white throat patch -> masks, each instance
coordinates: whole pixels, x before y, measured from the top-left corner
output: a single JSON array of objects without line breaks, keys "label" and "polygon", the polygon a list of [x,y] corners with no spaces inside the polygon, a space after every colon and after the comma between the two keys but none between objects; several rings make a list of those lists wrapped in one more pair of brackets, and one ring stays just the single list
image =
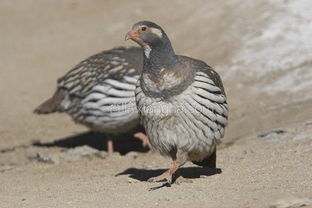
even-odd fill
[{"label": "white throat patch", "polygon": [[144,43],[143,49],[144,47],[144,53],[147,59],[148,58],[149,58],[150,53],[152,49],[151,48],[149,45],[145,44]]},{"label": "white throat patch", "polygon": [[163,35],[161,30],[156,28],[153,28],[152,26],[151,31],[151,32],[155,34],[161,38],[162,38]]}]

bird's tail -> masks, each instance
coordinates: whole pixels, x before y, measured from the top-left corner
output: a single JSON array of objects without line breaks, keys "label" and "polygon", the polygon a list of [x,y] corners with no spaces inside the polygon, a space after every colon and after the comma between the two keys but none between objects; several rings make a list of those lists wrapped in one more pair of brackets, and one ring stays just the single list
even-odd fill
[{"label": "bird's tail", "polygon": [[199,166],[207,167],[212,168],[216,168],[216,148],[215,148],[212,154],[207,157],[203,160],[198,162],[199,161],[191,161],[195,164]]},{"label": "bird's tail", "polygon": [[57,89],[53,96],[38,106],[34,111],[34,113],[39,114],[47,114],[52,113],[58,111],[60,106],[62,102],[66,96],[66,91],[62,89]]}]

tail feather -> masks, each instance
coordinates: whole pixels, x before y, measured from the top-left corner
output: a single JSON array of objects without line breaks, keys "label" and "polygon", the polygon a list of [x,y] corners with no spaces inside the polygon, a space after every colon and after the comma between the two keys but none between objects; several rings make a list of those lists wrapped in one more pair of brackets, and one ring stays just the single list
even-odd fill
[{"label": "tail feather", "polygon": [[199,166],[202,166],[212,168],[216,168],[216,148],[213,153],[202,161],[191,161],[195,164]]},{"label": "tail feather", "polygon": [[34,111],[34,113],[39,114],[47,114],[55,112],[59,110],[60,105],[66,96],[66,91],[62,89],[57,89],[53,96],[38,106]]}]

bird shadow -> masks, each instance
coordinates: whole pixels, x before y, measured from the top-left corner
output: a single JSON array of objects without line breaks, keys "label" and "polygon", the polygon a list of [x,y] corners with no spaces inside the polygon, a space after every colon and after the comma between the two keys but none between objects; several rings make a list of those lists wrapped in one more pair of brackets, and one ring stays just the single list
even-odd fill
[{"label": "bird shadow", "polygon": [[[99,133],[90,131],[88,132],[80,133],[78,134],[55,140],[51,142],[46,142],[36,141],[31,144],[39,147],[54,147],[73,148],[86,145],[101,151],[107,151],[107,136],[103,133]],[[131,151],[140,152],[145,152],[150,151],[148,147],[142,147],[142,141],[138,139],[133,137],[133,134],[121,134],[116,136],[117,139],[114,140],[114,150],[122,155],[124,155]]]},{"label": "bird shadow", "polygon": [[[219,168],[198,167],[184,167],[186,168],[182,168],[178,169],[181,171],[182,176],[189,179],[193,179],[211,176],[217,174],[221,174],[222,170]],[[153,170],[145,169],[131,168],[129,168],[124,171],[117,174],[115,176],[127,175],[131,178],[141,181],[146,181],[150,178],[153,177],[158,176],[165,172],[168,169],[157,169]]]}]

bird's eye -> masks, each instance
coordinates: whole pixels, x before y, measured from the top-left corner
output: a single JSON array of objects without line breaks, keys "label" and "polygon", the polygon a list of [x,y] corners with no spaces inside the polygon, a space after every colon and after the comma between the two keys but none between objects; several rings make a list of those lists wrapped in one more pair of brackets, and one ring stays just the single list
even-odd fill
[{"label": "bird's eye", "polygon": [[147,27],[143,26],[141,29],[142,31],[146,31]]}]

